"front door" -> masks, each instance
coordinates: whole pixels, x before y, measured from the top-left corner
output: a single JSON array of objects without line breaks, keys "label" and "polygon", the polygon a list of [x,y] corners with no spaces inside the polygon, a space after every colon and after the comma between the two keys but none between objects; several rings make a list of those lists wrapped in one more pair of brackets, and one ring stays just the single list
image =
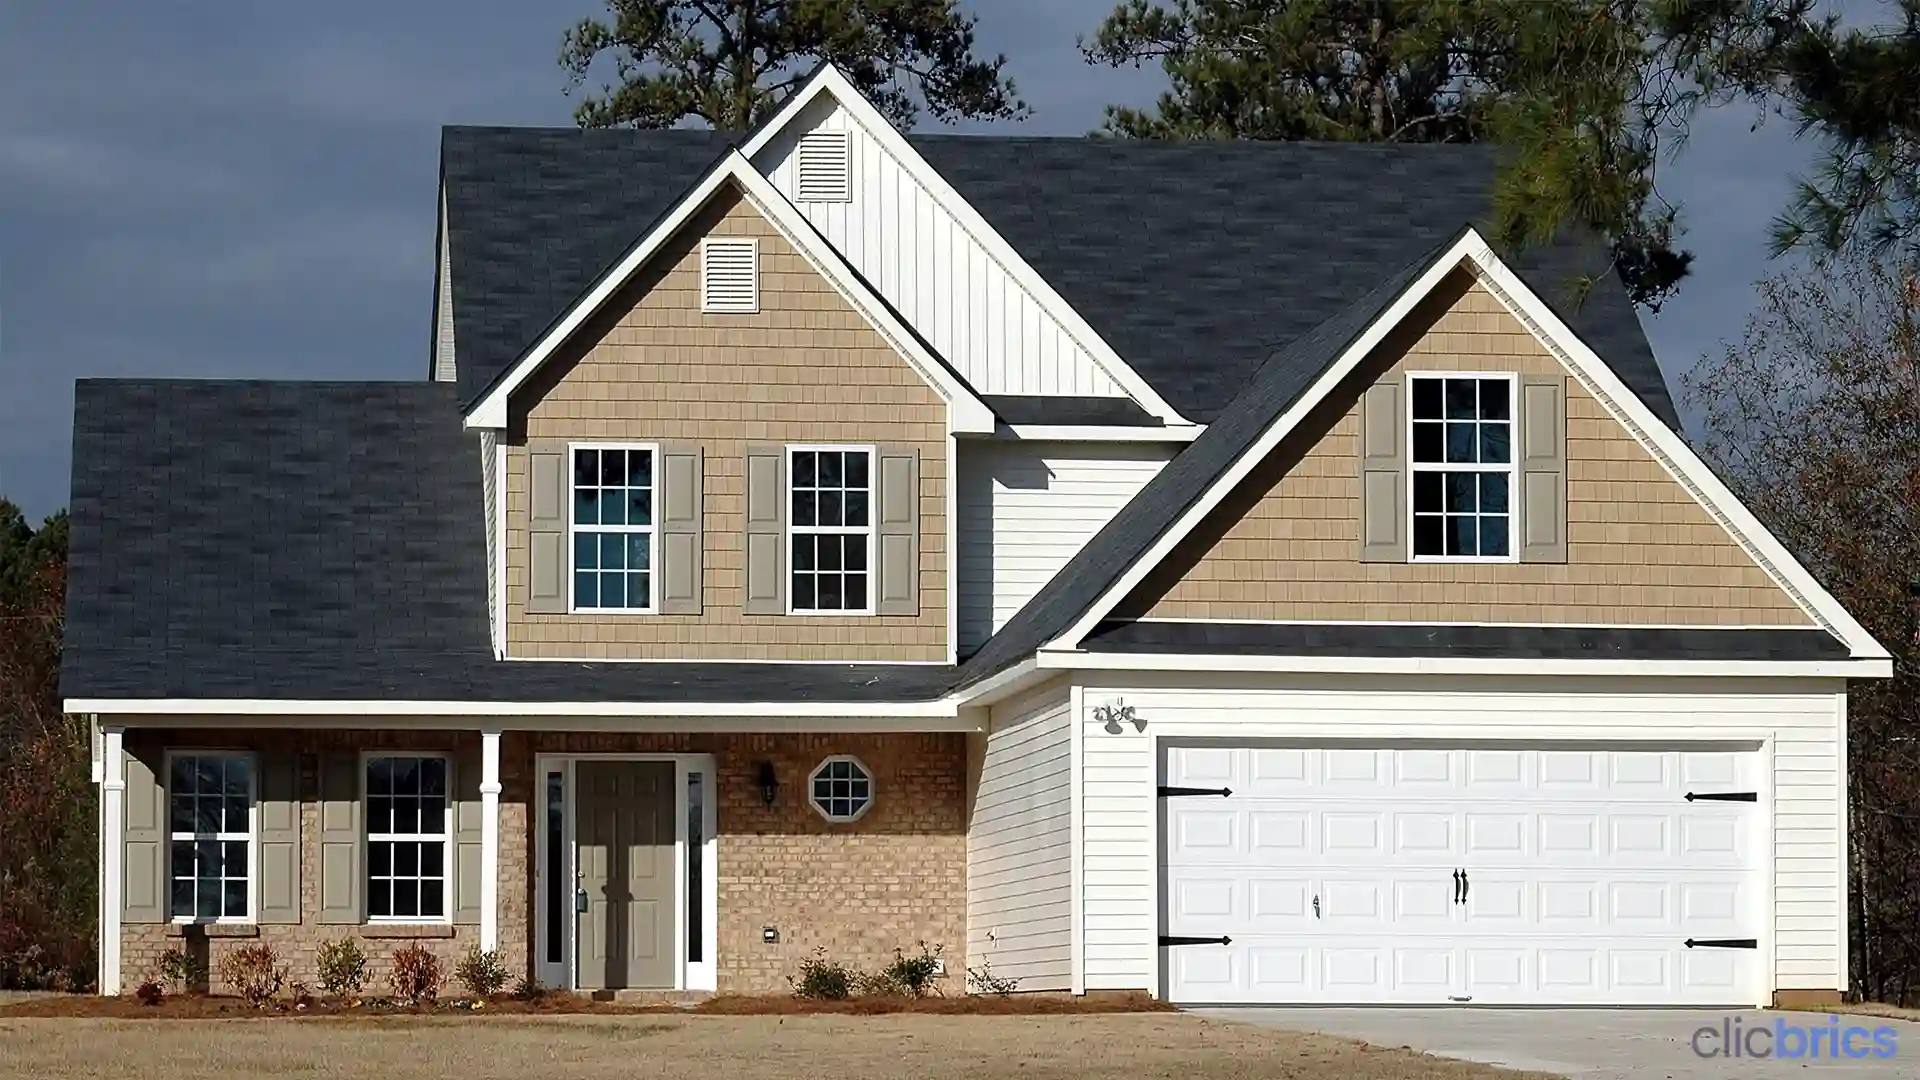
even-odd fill
[{"label": "front door", "polygon": [[580,761],[576,772],[577,836],[577,870],[586,905],[577,917],[577,984],[580,989],[671,988],[675,985],[676,806],[673,762]]}]

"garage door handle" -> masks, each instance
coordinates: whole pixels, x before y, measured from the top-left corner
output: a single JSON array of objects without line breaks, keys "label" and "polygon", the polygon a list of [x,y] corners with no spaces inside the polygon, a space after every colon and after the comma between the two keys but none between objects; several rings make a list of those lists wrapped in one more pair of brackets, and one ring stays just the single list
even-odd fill
[{"label": "garage door handle", "polygon": [[1470,881],[1468,872],[1463,869],[1460,871],[1461,889],[1461,904],[1466,903],[1470,894]]},{"label": "garage door handle", "polygon": [[1717,948],[1746,949],[1750,950],[1759,948],[1757,939],[1748,938],[1736,939],[1695,939],[1689,938],[1684,941],[1685,947],[1691,949],[1698,947]]},{"label": "garage door handle", "polygon": [[1208,937],[1161,935],[1158,940],[1160,946],[1180,946],[1213,944],[1222,945],[1228,945],[1232,941],[1229,936]]},{"label": "garage door handle", "polygon": [[1462,900],[1463,873],[1459,868],[1452,872],[1453,886],[1454,886],[1452,900],[1454,904],[1458,905]]}]

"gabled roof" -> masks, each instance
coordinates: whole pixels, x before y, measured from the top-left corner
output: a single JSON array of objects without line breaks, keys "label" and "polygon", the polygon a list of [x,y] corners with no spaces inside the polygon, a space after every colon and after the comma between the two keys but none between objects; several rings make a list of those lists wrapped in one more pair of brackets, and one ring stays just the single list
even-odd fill
[{"label": "gabled roof", "polygon": [[[1477,146],[1340,144],[909,135],[904,140],[1160,395],[1191,421],[1210,422],[1272,352],[1319,325],[1387,275],[1466,225],[1487,221],[1498,162],[1494,150]],[[448,128],[443,147],[461,391],[469,403],[663,214],[738,137],[708,132]],[[1678,428],[1677,414],[1625,291],[1607,271],[1606,249],[1589,238],[1572,237],[1518,254],[1513,263],[1664,423]],[[1585,274],[1599,277],[1584,302],[1572,304],[1570,289]]]}]

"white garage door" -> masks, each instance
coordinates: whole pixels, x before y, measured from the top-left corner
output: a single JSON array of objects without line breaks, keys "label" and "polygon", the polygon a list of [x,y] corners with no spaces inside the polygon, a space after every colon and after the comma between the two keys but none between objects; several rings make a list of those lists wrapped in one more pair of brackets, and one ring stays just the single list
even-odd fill
[{"label": "white garage door", "polygon": [[1736,1004],[1754,1001],[1762,895],[1757,756],[1752,752],[1574,747],[1299,748],[1301,747],[1170,747],[1161,788],[1164,845],[1162,969],[1172,1001],[1224,1003]]}]

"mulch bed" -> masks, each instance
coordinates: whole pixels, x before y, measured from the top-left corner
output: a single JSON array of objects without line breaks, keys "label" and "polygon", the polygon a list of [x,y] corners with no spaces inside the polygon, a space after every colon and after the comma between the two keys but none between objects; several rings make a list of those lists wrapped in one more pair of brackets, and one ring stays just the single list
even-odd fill
[{"label": "mulch bed", "polygon": [[1178,1011],[1144,994],[1107,994],[1079,998],[1056,994],[908,998],[877,996],[838,1001],[809,1000],[780,996],[720,996],[693,1003],[598,1001],[584,995],[553,992],[535,1000],[504,999],[481,1003],[463,999],[445,1000],[431,1006],[407,1007],[379,999],[314,999],[302,1006],[279,1000],[257,1009],[238,998],[202,995],[168,995],[155,1005],[145,1005],[131,996],[109,997],[78,995],[40,998],[0,1006],[0,1018],[194,1019],[340,1018],[347,1019],[418,1016],[702,1014],[736,1016],[829,1014],[840,1015],[934,1014],[939,1015],[1062,1015]]}]

